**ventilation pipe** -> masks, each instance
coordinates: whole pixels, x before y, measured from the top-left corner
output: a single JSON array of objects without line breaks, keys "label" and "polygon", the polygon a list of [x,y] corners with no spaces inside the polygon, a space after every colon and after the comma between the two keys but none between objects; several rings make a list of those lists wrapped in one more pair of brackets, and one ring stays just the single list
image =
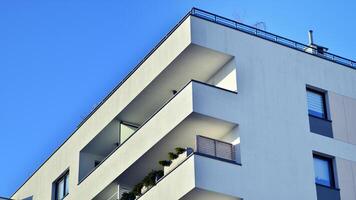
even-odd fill
[{"label": "ventilation pipe", "polygon": [[310,29],[308,33],[309,41],[309,45],[313,45],[314,44],[313,37],[313,31],[311,30]]}]

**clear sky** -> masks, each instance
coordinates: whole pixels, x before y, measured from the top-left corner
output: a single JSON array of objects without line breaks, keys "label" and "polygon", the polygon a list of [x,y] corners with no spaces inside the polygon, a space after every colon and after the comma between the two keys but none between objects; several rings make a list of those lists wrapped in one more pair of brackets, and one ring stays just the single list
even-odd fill
[{"label": "clear sky", "polygon": [[103,1],[85,0],[53,0],[49,1],[27,0],[0,0],[0,7],[0,130],[0,196],[10,196],[52,153],[71,133],[97,103],[101,101],[109,92],[193,6],[252,25],[258,22],[266,22],[267,31],[307,44],[307,31],[313,28],[315,43],[328,47],[330,52],[355,60],[356,56],[356,2],[352,0],[347,1],[303,0],[294,1],[214,0],[107,0]]}]

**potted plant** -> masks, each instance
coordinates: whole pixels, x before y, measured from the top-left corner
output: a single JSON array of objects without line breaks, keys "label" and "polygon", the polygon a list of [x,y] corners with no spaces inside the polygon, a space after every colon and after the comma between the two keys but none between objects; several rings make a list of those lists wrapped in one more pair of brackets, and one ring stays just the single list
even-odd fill
[{"label": "potted plant", "polygon": [[142,190],[143,184],[141,181],[140,183],[136,184],[133,189],[132,192],[134,194],[135,198],[136,199],[142,195],[141,188]]},{"label": "potted plant", "polygon": [[167,167],[171,165],[172,162],[169,160],[162,160],[158,162],[160,163],[159,164],[163,166],[163,167]]},{"label": "potted plant", "polygon": [[168,165],[167,161],[159,164],[163,165],[161,164],[167,164],[162,166],[164,166],[164,175],[166,175],[170,172],[182,162],[186,159],[186,157],[193,151],[189,148],[184,148],[178,147],[176,148],[175,149],[175,153],[171,152],[168,153],[169,158],[170,160],[170,164]]},{"label": "potted plant", "polygon": [[157,172],[156,170],[156,175],[155,179],[156,185],[157,183],[164,175],[164,171],[162,170],[158,170]]},{"label": "potted plant", "polygon": [[141,194],[143,194],[151,188],[156,184],[156,171],[151,171],[148,175],[147,174],[143,180],[143,185],[141,189]]},{"label": "potted plant", "polygon": [[175,149],[176,153],[179,155],[187,151],[187,149],[179,147],[178,147],[176,148]]}]

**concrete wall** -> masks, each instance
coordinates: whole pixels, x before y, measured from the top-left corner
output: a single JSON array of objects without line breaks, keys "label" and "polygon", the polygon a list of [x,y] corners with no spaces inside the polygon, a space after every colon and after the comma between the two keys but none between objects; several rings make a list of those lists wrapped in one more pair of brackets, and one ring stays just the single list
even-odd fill
[{"label": "concrete wall", "polygon": [[309,131],[309,127],[306,97],[306,85],[310,85],[356,99],[356,89],[353,85],[356,81],[356,74],[355,70],[336,64],[296,50],[243,33],[236,31],[232,29],[196,18],[192,18],[192,43],[234,56],[237,68],[238,94],[236,99],[238,106],[229,108],[235,111],[235,117],[238,122],[241,144],[242,177],[235,181],[245,183],[243,199],[263,199],[316,200],[316,192],[313,167],[312,152],[318,150],[340,158],[355,160],[356,151],[355,146],[332,139],[326,139],[322,136],[315,136]]},{"label": "concrete wall", "polygon": [[[334,138],[347,143],[352,144],[356,144],[356,99],[341,95],[334,92],[329,92],[328,97],[330,105],[330,110],[333,127]],[[341,199],[344,200],[352,200],[356,199],[356,162],[345,159],[340,158],[336,158],[336,164],[338,179],[338,186],[340,187]]]},{"label": "concrete wall", "polygon": [[243,177],[243,171],[241,166],[236,164],[231,163],[213,159],[202,156],[194,156],[195,164],[195,184],[197,188],[222,194],[229,195],[233,197],[241,198],[245,196],[244,192],[246,187],[252,187],[249,185],[247,185],[242,181]]},{"label": "concrete wall", "polygon": [[236,67],[236,63],[234,59],[232,59],[227,63],[214,75],[206,82],[208,83],[223,88],[233,91],[237,91],[237,82],[236,75],[237,77]]},{"label": "concrete wall", "polygon": [[80,181],[92,171],[95,167],[95,161],[101,161],[116,148],[119,142],[120,123],[118,120],[114,119],[87,145],[80,151],[79,157],[79,173],[78,180]]},{"label": "concrete wall", "polygon": [[329,106],[330,110],[334,137],[335,138],[348,143],[356,144],[356,98],[351,98],[347,96],[341,95],[335,92],[328,92]]},{"label": "concrete wall", "polygon": [[156,199],[154,200],[164,199],[168,200],[175,199],[179,199],[181,198],[195,187],[195,165],[193,157],[191,157],[171,173],[167,176],[154,187],[140,198],[142,200],[151,200]]},{"label": "concrete wall", "polygon": [[220,140],[233,144],[235,148],[235,160],[236,162],[241,164],[241,160],[240,143],[240,136],[238,131],[239,127],[237,126],[236,126],[228,133],[227,133],[224,137],[220,138]]},{"label": "concrete wall", "polygon": [[[81,152],[80,155],[80,164],[79,175],[78,180],[80,181],[81,180],[92,171],[95,167],[95,162],[98,161],[102,161],[105,157],[103,156],[89,153]],[[74,176],[73,178],[75,178]]]},{"label": "concrete wall", "polygon": [[336,164],[338,179],[338,185],[340,189],[340,193],[341,197],[342,200],[355,200],[356,198],[356,162],[353,162],[345,159],[337,158],[336,159]]}]

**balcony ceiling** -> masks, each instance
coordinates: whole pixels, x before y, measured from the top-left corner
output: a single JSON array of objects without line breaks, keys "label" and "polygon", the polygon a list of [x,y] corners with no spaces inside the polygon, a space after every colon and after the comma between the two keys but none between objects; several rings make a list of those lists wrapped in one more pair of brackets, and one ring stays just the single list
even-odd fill
[{"label": "balcony ceiling", "polygon": [[118,115],[118,119],[136,124],[141,124],[158,109],[169,99],[173,96],[172,90],[176,90],[178,91],[188,82],[193,79],[205,82],[232,58],[232,56],[196,45],[191,44],[163,71]]},{"label": "balcony ceiling", "polygon": [[183,200],[240,200],[240,198],[237,198],[233,197],[218,193],[208,191],[199,189],[194,189],[182,198],[180,199]]}]

